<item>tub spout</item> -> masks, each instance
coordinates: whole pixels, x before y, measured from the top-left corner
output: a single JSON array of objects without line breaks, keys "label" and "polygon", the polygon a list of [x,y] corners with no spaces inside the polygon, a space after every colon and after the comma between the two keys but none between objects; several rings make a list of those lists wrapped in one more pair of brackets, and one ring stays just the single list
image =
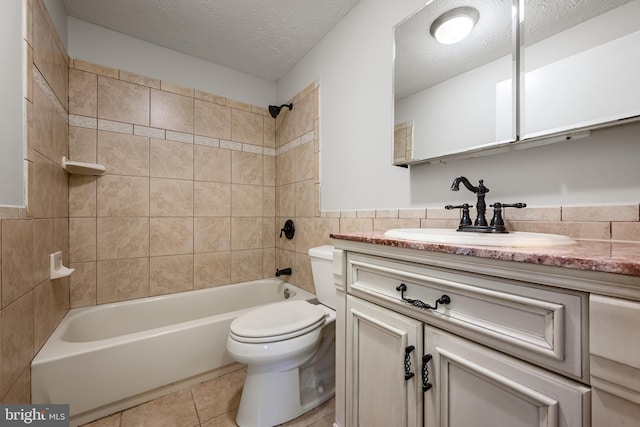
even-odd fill
[{"label": "tub spout", "polygon": [[285,268],[281,270],[279,269],[276,270],[275,276],[278,277],[282,275],[285,275],[290,276],[292,273],[292,269],[290,268]]}]

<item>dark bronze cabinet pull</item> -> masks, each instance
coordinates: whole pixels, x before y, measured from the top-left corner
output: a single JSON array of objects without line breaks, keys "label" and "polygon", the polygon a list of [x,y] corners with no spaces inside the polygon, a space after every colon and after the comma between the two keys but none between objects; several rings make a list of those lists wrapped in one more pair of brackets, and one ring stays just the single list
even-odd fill
[{"label": "dark bronze cabinet pull", "polygon": [[408,380],[414,377],[416,375],[415,374],[411,372],[411,364],[410,353],[416,348],[412,345],[405,347],[404,364],[404,373],[405,371],[404,380]]},{"label": "dark bronze cabinet pull", "polygon": [[427,354],[422,357],[422,361],[423,365],[422,368],[422,386],[423,392],[425,392],[432,388],[432,384],[430,383],[429,382],[428,362],[432,360],[432,356],[431,354]]},{"label": "dark bronze cabinet pull", "polygon": [[401,299],[418,308],[425,310],[437,310],[438,304],[445,305],[451,303],[451,298],[447,295],[442,295],[439,299],[435,301],[435,305],[432,306],[419,300],[409,299],[410,298],[405,298],[404,293],[407,289],[406,285],[403,283],[396,287],[396,290],[401,293]]}]

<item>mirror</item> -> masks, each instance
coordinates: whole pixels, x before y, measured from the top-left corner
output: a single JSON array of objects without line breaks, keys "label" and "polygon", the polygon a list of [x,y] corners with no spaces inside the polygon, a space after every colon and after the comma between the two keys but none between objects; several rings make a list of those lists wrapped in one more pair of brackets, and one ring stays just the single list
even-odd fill
[{"label": "mirror", "polygon": [[524,0],[524,6],[522,39],[524,44],[523,64],[524,78],[522,102],[521,140],[553,134],[561,134],[573,129],[585,129],[640,115],[640,85],[637,80],[640,72],[640,0],[593,0],[541,2],[537,0]]},{"label": "mirror", "polygon": [[[413,148],[406,150],[394,146],[394,165],[404,165],[431,159],[444,159],[464,153],[478,152],[488,147],[516,141],[515,110],[515,44],[512,0],[470,1],[451,0],[430,2],[394,28],[395,53],[394,68],[395,123],[396,129],[406,123],[413,123]],[[431,34],[430,27],[440,16],[453,9],[472,5],[478,12],[477,23],[467,38],[455,44],[440,44]],[[410,158],[396,156],[403,151],[411,154]]]}]

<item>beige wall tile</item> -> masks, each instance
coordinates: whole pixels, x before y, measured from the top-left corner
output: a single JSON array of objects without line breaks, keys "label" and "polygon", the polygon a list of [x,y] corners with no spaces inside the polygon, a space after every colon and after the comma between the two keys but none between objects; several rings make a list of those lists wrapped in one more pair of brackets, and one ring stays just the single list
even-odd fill
[{"label": "beige wall tile", "polygon": [[276,185],[284,185],[292,183],[296,181],[295,158],[295,153],[291,150],[276,157]]},{"label": "beige wall tile", "polygon": [[97,181],[97,215],[100,217],[113,217],[117,216],[124,217],[140,217],[149,216],[149,178],[128,176],[110,175],[101,176]]},{"label": "beige wall tile", "polygon": [[150,218],[150,256],[157,256],[193,253],[193,218]]},{"label": "beige wall tile", "polygon": [[344,233],[359,232],[373,232],[373,218],[340,218],[340,232]]},{"label": "beige wall tile", "polygon": [[51,102],[38,85],[34,83],[33,94],[33,104],[28,113],[28,127],[27,127],[29,147],[48,158],[52,158],[53,132],[53,106]]},{"label": "beige wall tile", "polygon": [[231,264],[233,267],[231,270],[231,283],[238,283],[262,279],[262,249],[255,249],[251,250],[231,251]]},{"label": "beige wall tile", "polygon": [[199,217],[231,217],[231,185],[223,183],[204,182],[194,181],[194,216]]},{"label": "beige wall tile", "polygon": [[97,75],[83,71],[74,69],[69,69],[69,113],[74,114],[92,117],[97,117]]},{"label": "beige wall tile", "polygon": [[64,316],[69,308],[69,278],[65,278],[54,281],[46,280],[34,289],[34,351],[37,352],[42,346]]},{"label": "beige wall tile", "polygon": [[263,145],[264,125],[263,115],[236,109],[232,109],[232,134],[231,139],[234,141],[261,146]]},{"label": "beige wall tile", "polygon": [[289,184],[276,187],[276,217],[294,217],[296,212],[296,208],[295,203],[296,201],[295,184]]},{"label": "beige wall tile", "polygon": [[418,219],[426,218],[426,209],[422,208],[420,209],[400,209],[399,212],[399,218],[420,218]]},{"label": "beige wall tile", "polygon": [[159,178],[151,178],[150,183],[150,215],[153,217],[176,217],[193,216],[193,182],[185,180],[175,180]]},{"label": "beige wall tile", "polygon": [[195,102],[194,127],[194,134],[227,140],[231,139],[231,108],[221,105],[196,99]]},{"label": "beige wall tile", "polygon": [[231,184],[231,217],[262,217],[262,186],[254,185]]},{"label": "beige wall tile", "polygon": [[314,96],[312,92],[297,101],[294,106],[295,126],[295,136],[298,137],[314,129],[315,125]]},{"label": "beige wall tile", "polygon": [[182,95],[186,97],[194,98],[194,89],[182,86],[177,84],[164,81],[161,81],[161,87],[162,91],[170,92],[175,94]]},{"label": "beige wall tile", "polygon": [[275,130],[276,120],[275,120],[269,116],[264,116],[263,119],[264,132],[263,139],[263,147],[276,148],[276,141],[275,137],[276,133]]},{"label": "beige wall tile", "polygon": [[69,175],[58,165],[54,163],[52,166],[53,171],[52,174],[52,216],[55,218],[69,217]]},{"label": "beige wall tile", "polygon": [[196,89],[194,94],[195,98],[201,100],[222,105],[226,105],[226,98],[221,96],[201,91]]},{"label": "beige wall tile", "polygon": [[503,218],[516,221],[543,221],[547,222],[552,221],[561,221],[561,207],[556,207],[538,208],[532,207],[520,208],[522,209],[512,208],[506,208],[503,212]]},{"label": "beige wall tile", "polygon": [[43,3],[35,2],[33,5],[33,37],[34,63],[45,78],[53,91],[66,109],[68,97],[68,65],[66,59],[66,55],[58,44],[59,37],[50,21]]},{"label": "beige wall tile", "polygon": [[313,217],[315,212],[315,196],[314,198],[315,185],[313,180],[308,180],[296,183],[295,187],[296,195],[296,217]]},{"label": "beige wall tile", "polygon": [[149,138],[119,133],[103,131],[98,131],[97,144],[98,163],[103,164],[108,174],[142,176],[149,176]]},{"label": "beige wall tile", "polygon": [[63,261],[64,265],[68,265],[70,260],[69,255],[69,218],[53,218],[53,251],[62,251],[63,255]]},{"label": "beige wall tile", "polygon": [[602,221],[606,222],[611,221],[638,221],[640,216],[639,205],[628,205],[626,206],[606,206],[584,207],[562,207],[562,221]]},{"label": "beige wall tile", "polygon": [[374,221],[374,231],[385,231],[389,229],[398,228],[420,228],[420,219],[410,219],[388,218],[376,218]]},{"label": "beige wall tile", "polygon": [[125,81],[132,83],[157,89],[160,89],[160,80],[150,77],[130,72],[123,70],[119,70],[119,79]]},{"label": "beige wall tile", "polygon": [[74,161],[79,161],[93,163],[97,162],[97,130],[73,126],[69,126],[69,158]]},{"label": "beige wall tile", "polygon": [[[427,208],[426,213],[426,218],[430,220],[451,220],[456,219],[459,221],[461,217],[461,209],[453,209],[449,210],[442,208]],[[470,212],[471,217],[472,215],[472,220],[475,219],[476,212],[474,207]]]},{"label": "beige wall tile", "polygon": [[29,292],[2,309],[2,373],[3,383],[6,389],[15,381],[16,381],[26,367],[28,368],[34,354],[33,340],[34,338],[34,305],[33,294]]},{"label": "beige wall tile", "polygon": [[510,221],[506,220],[507,229],[514,231],[526,231],[566,235],[573,238],[590,239],[611,239],[610,223],[606,222],[570,222],[566,221],[558,222],[544,222]]},{"label": "beige wall tile", "polygon": [[216,286],[225,285],[230,283],[230,275],[231,265],[230,252],[227,251],[223,252],[203,253],[194,255],[194,287],[197,289],[208,288]]},{"label": "beige wall tile", "polygon": [[274,156],[265,155],[263,158],[263,185],[273,187],[276,185],[276,161]]},{"label": "beige wall tile", "polygon": [[193,271],[194,262],[192,254],[184,255],[153,257],[150,258],[150,295],[159,295],[187,291],[193,289]]},{"label": "beige wall tile", "polygon": [[76,262],[95,261],[97,254],[97,241],[96,239],[97,227],[95,218],[70,218],[69,221],[69,256],[71,262]]},{"label": "beige wall tile", "polygon": [[101,304],[138,298],[149,296],[149,258],[132,258],[128,259],[119,259],[103,261],[98,261],[97,266],[97,303]]},{"label": "beige wall tile", "polygon": [[98,218],[97,223],[97,260],[103,260],[143,257],[149,257],[149,218],[128,218]]},{"label": "beige wall tile", "polygon": [[69,134],[68,136],[69,128],[68,115],[66,111],[61,108],[59,104],[56,109],[55,107],[53,111],[52,132],[52,155],[51,159],[57,164],[61,166],[62,162],[62,156],[69,156],[68,147]]},{"label": "beige wall tile", "polygon": [[231,167],[231,182],[235,184],[244,184],[263,185],[263,156],[260,154],[234,151],[230,153],[232,158]]},{"label": "beige wall tile", "polygon": [[114,68],[108,67],[74,58],[73,63],[73,68],[80,70],[85,71],[103,76],[112,78],[117,79],[119,78],[119,70]]},{"label": "beige wall tile", "polygon": [[[283,108],[280,113],[276,119],[276,147],[280,147],[296,138],[295,131],[294,112],[289,110],[288,108]],[[298,107],[294,105],[294,110]]]},{"label": "beige wall tile", "polygon": [[420,219],[420,228],[443,228],[456,229],[459,225],[460,219],[434,219],[429,218],[425,219]]},{"label": "beige wall tile", "polygon": [[53,163],[48,159],[33,151],[33,161],[28,164],[28,197],[29,201],[28,208],[30,216],[36,218],[49,218],[53,216]]},{"label": "beige wall tile", "polygon": [[31,221],[33,229],[33,249],[32,253],[33,267],[33,286],[38,285],[49,277],[50,273],[50,254],[53,253],[53,219],[38,219]]},{"label": "beige wall tile", "polygon": [[182,132],[193,133],[194,129],[194,98],[154,89],[151,89],[151,119],[150,126],[153,127],[167,129]]},{"label": "beige wall tile", "polygon": [[7,392],[4,396],[3,401],[4,404],[23,404],[31,401],[31,380],[30,367],[26,367],[21,373],[16,381],[12,384]]},{"label": "beige wall tile", "polygon": [[263,247],[262,237],[263,233],[263,226],[261,218],[231,218],[231,250],[260,249]]},{"label": "beige wall tile", "polygon": [[203,423],[237,408],[239,405],[241,392],[244,382],[246,374],[245,369],[241,369],[214,379],[191,387],[191,391],[200,420]]},{"label": "beige wall tile", "polygon": [[183,179],[193,179],[193,144],[178,142],[151,139],[150,144],[150,176],[155,177]]},{"label": "beige wall tile", "polygon": [[74,268],[75,272],[70,276],[70,299],[69,303],[71,308],[83,307],[87,306],[96,305],[97,280],[97,263],[95,262],[71,263],[69,268]]},{"label": "beige wall tile", "polygon": [[194,180],[201,181],[222,182],[226,183],[231,182],[231,150],[215,148],[201,145],[194,145]]},{"label": "beige wall tile", "polygon": [[95,176],[77,175],[69,175],[69,217],[95,217],[97,210],[97,191],[96,182],[97,180]]},{"label": "beige wall tile", "polygon": [[33,233],[33,225],[31,221],[27,220],[2,220],[2,248],[1,253],[2,267],[2,307],[5,307],[31,290],[34,284],[34,275],[33,246],[34,242]]},{"label": "beige wall tile", "polygon": [[196,217],[194,220],[194,253],[212,252],[227,251],[231,249],[231,218],[204,218]]},{"label": "beige wall tile", "polygon": [[306,180],[315,178],[315,168],[314,163],[315,159],[314,152],[314,145],[310,141],[309,143],[305,143],[297,147],[293,150],[294,158],[295,180],[298,181]]},{"label": "beige wall tile", "polygon": [[611,239],[617,240],[640,241],[640,222],[611,222],[612,230],[612,234]]},{"label": "beige wall tile", "polygon": [[149,126],[150,96],[150,88],[102,76],[98,76],[98,118],[127,123]]},{"label": "beige wall tile", "polygon": [[276,205],[275,196],[276,192],[275,187],[263,187],[263,205],[262,216],[267,217],[275,217],[276,213]]}]

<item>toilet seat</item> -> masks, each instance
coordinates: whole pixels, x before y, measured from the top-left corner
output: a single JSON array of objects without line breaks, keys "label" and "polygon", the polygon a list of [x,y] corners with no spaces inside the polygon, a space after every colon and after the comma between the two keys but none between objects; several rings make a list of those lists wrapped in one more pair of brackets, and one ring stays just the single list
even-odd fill
[{"label": "toilet seat", "polygon": [[326,315],[325,311],[303,300],[298,300],[269,304],[255,309],[236,318],[230,325],[230,336],[236,341],[249,343],[265,343],[285,340],[303,335],[324,325]]}]

